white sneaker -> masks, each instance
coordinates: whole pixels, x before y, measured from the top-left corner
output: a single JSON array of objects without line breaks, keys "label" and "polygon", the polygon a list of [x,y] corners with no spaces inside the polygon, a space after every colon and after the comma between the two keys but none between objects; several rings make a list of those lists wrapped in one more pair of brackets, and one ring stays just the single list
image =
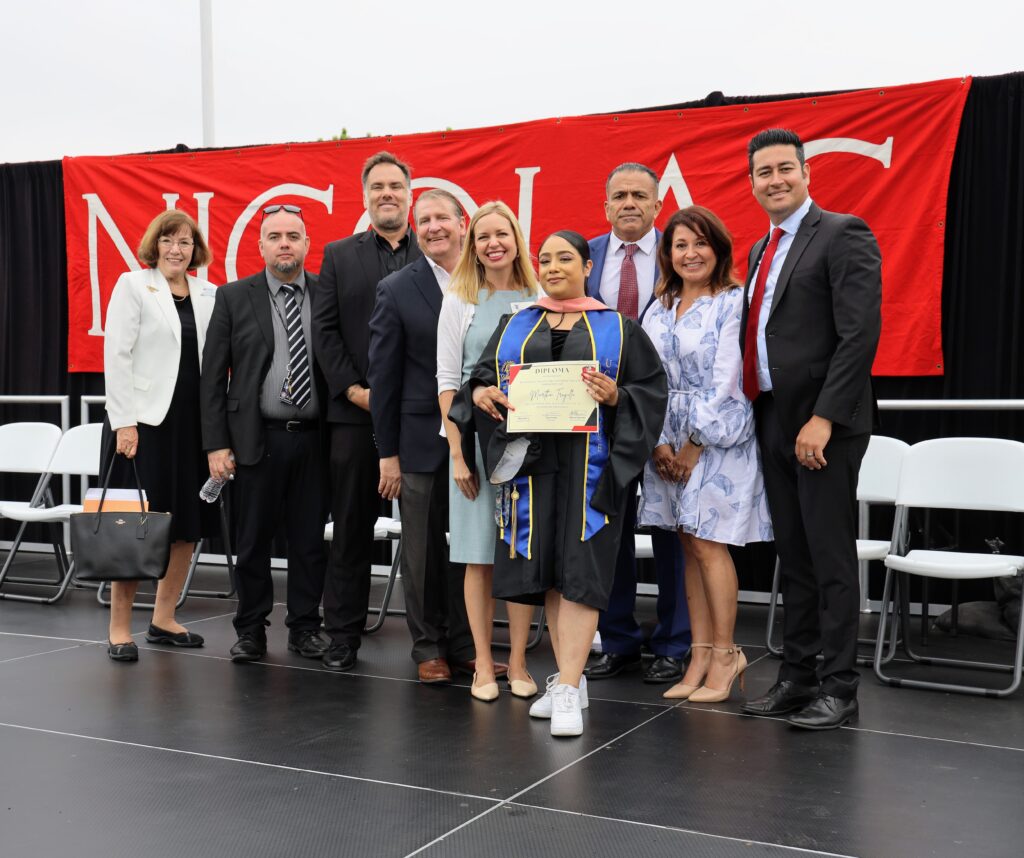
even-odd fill
[{"label": "white sneaker", "polygon": [[550,726],[550,732],[552,736],[578,736],[582,734],[583,730],[582,710],[579,689],[566,684],[559,684],[552,690],[552,708]]},{"label": "white sneaker", "polygon": [[[552,711],[552,691],[559,683],[559,672],[547,677],[546,684],[546,690],[543,696],[536,700],[532,705],[529,711],[531,717],[542,719],[550,719]],[[585,676],[581,676],[579,688],[580,704],[581,709],[587,709],[589,705],[587,689],[587,680]]]}]

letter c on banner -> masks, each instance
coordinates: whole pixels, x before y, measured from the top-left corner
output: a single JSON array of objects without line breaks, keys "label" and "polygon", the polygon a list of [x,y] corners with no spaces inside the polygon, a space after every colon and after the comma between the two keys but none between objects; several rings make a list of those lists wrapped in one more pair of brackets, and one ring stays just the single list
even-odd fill
[{"label": "letter c on banner", "polygon": [[284,195],[300,196],[322,203],[325,207],[328,214],[332,214],[333,204],[333,184],[322,190],[305,185],[293,183],[285,183],[270,188],[257,196],[245,207],[235,223],[230,234],[225,256],[225,270],[226,282],[237,280],[237,254],[241,238],[248,224],[265,203],[277,196]]}]

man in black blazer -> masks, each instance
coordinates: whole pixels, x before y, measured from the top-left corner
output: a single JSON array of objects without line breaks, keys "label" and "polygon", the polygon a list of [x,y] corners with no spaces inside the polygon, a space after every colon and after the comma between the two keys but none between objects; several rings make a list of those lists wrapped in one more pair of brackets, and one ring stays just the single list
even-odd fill
[{"label": "man in black blazer", "polygon": [[288,551],[287,596],[288,649],[310,658],[322,658],[327,647],[320,635],[320,606],[326,562],[322,539],[326,510],[323,476],[323,406],[327,392],[311,351],[312,289],[317,279],[301,267],[310,244],[299,207],[277,205],[264,208],[259,247],[267,268],[261,272],[218,289],[204,347],[200,391],[203,444],[208,453],[210,476],[225,478],[233,474],[232,500],[236,511],[238,560],[235,566],[238,602],[234,624],[239,639],[231,649],[232,661],[257,661],[265,655],[267,618],[274,606],[270,564],[271,542],[281,523],[285,523]]},{"label": "man in black blazer", "polygon": [[880,332],[881,260],[877,242],[865,222],[853,216],[822,211],[809,197],[810,172],[799,136],[785,129],[768,129],[752,138],[747,151],[753,193],[769,217],[772,229],[750,252],[741,340],[744,353],[743,388],[754,404],[766,489],[782,571],[781,586],[784,603],[783,660],[776,683],[765,695],[742,706],[747,714],[772,716],[790,713],[789,723],[811,730],[840,727],[858,714],[856,653],[860,598],[856,549],[858,471],[872,431],[875,411],[870,375]]},{"label": "man in black blazer", "polygon": [[331,512],[335,527],[324,594],[325,628],[332,641],[322,663],[327,670],[350,670],[354,665],[367,615],[375,522],[381,505],[377,493],[380,474],[370,412],[369,361],[369,325],[379,281],[422,256],[408,223],[411,178],[408,167],[390,152],[378,152],[367,160],[362,171],[363,194],[372,227],[363,233],[329,243],[325,248],[316,296],[313,331],[315,353],[328,382],[327,419],[330,425]]},{"label": "man in black blazer", "polygon": [[380,460],[379,494],[387,500],[399,499],[402,524],[402,577],[408,626],[413,640],[412,657],[417,662],[419,681],[430,684],[450,682],[450,663],[469,664],[475,657],[463,592],[464,567],[449,563],[446,536],[448,525],[448,445],[440,433],[441,421],[436,382],[437,328],[443,293],[459,257],[466,230],[465,214],[459,201],[446,190],[428,190],[419,197],[414,208],[414,223],[423,256],[380,282],[370,323],[369,372],[371,414]]}]

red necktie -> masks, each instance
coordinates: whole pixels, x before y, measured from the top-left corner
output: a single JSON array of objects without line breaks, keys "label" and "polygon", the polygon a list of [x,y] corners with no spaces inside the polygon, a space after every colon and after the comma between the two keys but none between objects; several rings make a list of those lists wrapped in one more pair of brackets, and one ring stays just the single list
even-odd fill
[{"label": "red necktie", "polygon": [[635,244],[624,244],[625,257],[621,265],[617,309],[622,315],[634,320],[638,319],[639,307],[638,281],[636,267],[633,257],[639,246]]},{"label": "red necktie", "polygon": [[758,269],[748,314],[744,342],[743,377],[743,392],[752,403],[760,393],[757,371],[757,340],[760,312],[768,275],[778,244],[785,231],[780,227],[775,227],[772,232]]}]

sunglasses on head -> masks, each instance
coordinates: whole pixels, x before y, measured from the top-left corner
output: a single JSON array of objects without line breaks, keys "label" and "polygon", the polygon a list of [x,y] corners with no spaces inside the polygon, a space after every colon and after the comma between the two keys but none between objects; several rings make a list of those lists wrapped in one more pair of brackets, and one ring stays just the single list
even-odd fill
[{"label": "sunglasses on head", "polygon": [[290,204],[277,204],[266,207],[262,211],[262,215],[261,222],[268,216],[281,211],[297,215],[301,219],[303,219],[302,213],[302,209],[298,206]]}]

